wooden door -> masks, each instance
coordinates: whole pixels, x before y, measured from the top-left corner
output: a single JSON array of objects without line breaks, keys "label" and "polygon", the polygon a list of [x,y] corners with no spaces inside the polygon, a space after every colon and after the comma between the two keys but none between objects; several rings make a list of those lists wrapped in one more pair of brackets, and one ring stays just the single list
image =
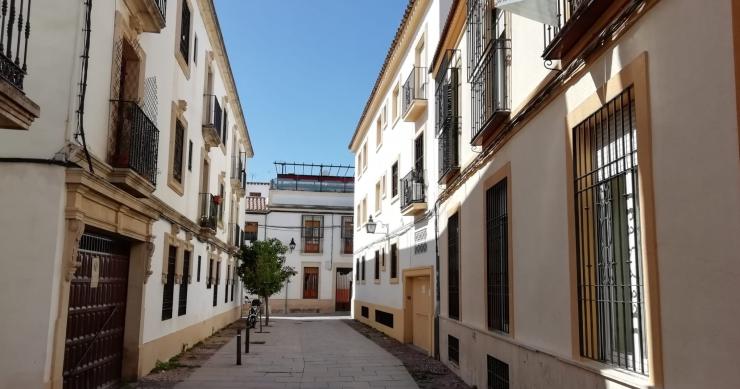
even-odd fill
[{"label": "wooden door", "polygon": [[70,293],[64,361],[63,388],[104,388],[118,385],[121,376],[126,304],[129,266],[128,247],[120,242],[106,237],[88,234],[84,234],[81,239],[77,257],[81,264],[76,271],[70,285]]},{"label": "wooden door", "polygon": [[411,293],[412,301],[411,305],[412,313],[412,340],[414,345],[427,351],[431,351],[430,336],[431,312],[431,301],[430,278],[426,276],[412,278]]},{"label": "wooden door", "polygon": [[350,311],[352,282],[352,268],[338,268],[336,274],[335,311]]}]

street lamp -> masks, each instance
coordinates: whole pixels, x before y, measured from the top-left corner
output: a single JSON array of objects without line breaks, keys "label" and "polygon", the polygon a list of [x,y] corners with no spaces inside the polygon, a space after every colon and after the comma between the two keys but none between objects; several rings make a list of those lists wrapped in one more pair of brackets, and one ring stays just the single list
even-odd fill
[{"label": "street lamp", "polygon": [[296,244],[293,238],[291,238],[291,240],[289,244],[289,249],[291,253],[293,252],[296,246]]}]

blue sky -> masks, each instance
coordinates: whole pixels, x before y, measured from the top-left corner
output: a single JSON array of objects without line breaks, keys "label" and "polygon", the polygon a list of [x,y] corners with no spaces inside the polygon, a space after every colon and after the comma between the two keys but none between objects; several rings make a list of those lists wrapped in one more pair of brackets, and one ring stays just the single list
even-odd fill
[{"label": "blue sky", "polygon": [[277,1],[255,0],[216,0],[216,6],[255,152],[249,171],[249,180],[268,180],[275,175],[273,160],[304,162],[353,164],[354,160],[347,146],[407,4],[407,0],[285,0]]}]

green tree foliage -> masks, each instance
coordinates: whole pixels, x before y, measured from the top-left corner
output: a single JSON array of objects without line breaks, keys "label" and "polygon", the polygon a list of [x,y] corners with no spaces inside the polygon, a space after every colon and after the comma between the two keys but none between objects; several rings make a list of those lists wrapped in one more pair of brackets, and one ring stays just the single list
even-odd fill
[{"label": "green tree foliage", "polygon": [[297,274],[293,268],[285,265],[286,259],[285,255],[288,249],[280,240],[274,238],[262,241],[254,241],[251,246],[242,246],[240,253],[240,260],[237,270],[239,276],[248,292],[259,296],[265,301],[266,325],[269,325],[269,296],[279,292],[289,278]]}]

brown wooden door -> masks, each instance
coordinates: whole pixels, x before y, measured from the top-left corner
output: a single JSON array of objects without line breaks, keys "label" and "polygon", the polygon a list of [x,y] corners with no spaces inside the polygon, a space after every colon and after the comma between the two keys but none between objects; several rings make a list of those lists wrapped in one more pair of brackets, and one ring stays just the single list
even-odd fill
[{"label": "brown wooden door", "polygon": [[350,307],[352,283],[352,268],[338,268],[336,274],[335,311],[349,311]]},{"label": "brown wooden door", "polygon": [[63,383],[64,388],[103,388],[117,385],[121,376],[125,316],[129,266],[128,247],[120,242],[106,237],[89,234],[84,234],[81,239],[77,260],[82,263],[75,273],[70,285],[70,293],[64,362]]},{"label": "brown wooden door", "polygon": [[431,292],[428,276],[412,277],[412,322],[413,344],[427,351],[431,351],[430,342],[431,305],[430,300]]},{"label": "brown wooden door", "polygon": [[304,267],[303,292],[303,299],[318,299],[318,289],[319,267]]}]

